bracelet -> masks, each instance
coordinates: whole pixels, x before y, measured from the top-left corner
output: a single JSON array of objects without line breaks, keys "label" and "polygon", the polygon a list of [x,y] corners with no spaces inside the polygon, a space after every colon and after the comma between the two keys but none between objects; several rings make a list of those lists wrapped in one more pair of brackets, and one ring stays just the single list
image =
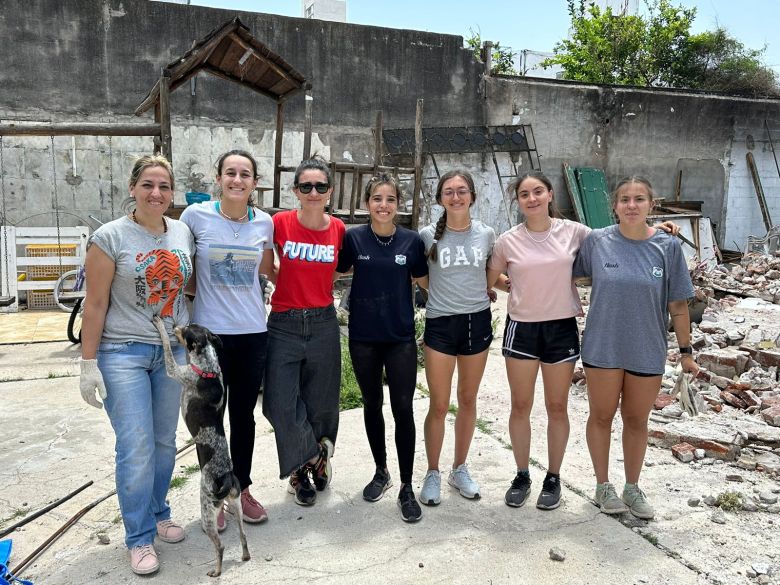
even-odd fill
[{"label": "bracelet", "polygon": [[693,352],[691,347],[689,346],[685,347],[679,347],[679,350],[680,354],[685,354],[692,355]]}]

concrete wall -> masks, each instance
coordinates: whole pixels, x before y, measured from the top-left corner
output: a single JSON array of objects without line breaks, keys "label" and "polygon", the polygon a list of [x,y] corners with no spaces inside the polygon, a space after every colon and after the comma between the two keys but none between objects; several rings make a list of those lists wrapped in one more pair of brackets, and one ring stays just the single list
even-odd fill
[{"label": "concrete wall", "polygon": [[[634,173],[648,175],[660,195],[673,198],[677,172],[682,169],[682,199],[704,201],[704,211],[716,223],[720,243],[728,248],[741,247],[747,235],[765,233],[745,159],[748,146],[753,150],[772,214],[780,220],[780,185],[763,120],[780,140],[780,101],[732,99],[687,92],[594,86],[530,78],[482,78],[483,69],[462,46],[462,37],[138,0],[4,0],[0,20],[0,37],[7,48],[0,73],[0,120],[5,121],[142,121],[131,114],[155,82],[161,68],[217,26],[238,15],[256,37],[284,57],[313,84],[313,150],[332,160],[370,162],[373,148],[372,130],[376,110],[383,109],[385,128],[413,127],[416,99],[425,99],[425,126],[532,123],[543,169],[553,180],[560,208],[570,208],[560,163],[605,168],[611,185],[623,175]],[[61,209],[63,225],[83,224],[88,213],[106,221],[120,213],[133,156],[153,149],[151,139],[139,138],[56,137],[53,166],[49,138],[6,138],[3,142],[8,220],[25,225],[54,225],[54,205]],[[259,157],[262,186],[272,184],[275,103],[263,96],[208,75],[173,92],[173,145],[178,203],[188,190],[209,191],[213,184],[214,162],[227,148],[247,148]],[[474,214],[501,231],[517,220],[516,206],[503,193],[491,157],[472,154],[436,157],[440,171],[462,166],[474,173],[479,195]],[[294,166],[302,154],[303,96],[297,96],[287,104],[283,162]],[[424,191],[429,194],[435,189],[435,171],[429,159],[425,169]],[[509,155],[499,154],[500,174],[509,176],[514,170]],[[423,206],[426,218],[439,212],[428,197]]]}]

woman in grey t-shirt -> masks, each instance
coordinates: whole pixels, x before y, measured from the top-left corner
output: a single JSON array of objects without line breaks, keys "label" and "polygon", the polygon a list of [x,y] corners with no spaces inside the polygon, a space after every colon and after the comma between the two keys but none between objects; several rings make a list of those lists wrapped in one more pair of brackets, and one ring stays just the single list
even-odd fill
[{"label": "woman in grey t-shirt", "polygon": [[[671,236],[648,226],[647,217],[653,206],[653,191],[649,181],[640,177],[633,177],[620,182],[615,191],[613,205],[620,224],[590,232],[582,244],[573,270],[574,276],[590,276],[593,280],[590,307],[582,342],[582,357],[587,379],[590,410],[587,426],[587,440],[597,480],[595,499],[604,513],[615,514],[629,511],[636,517],[650,519],[655,512],[638,485],[647,443],[647,422],[651,408],[659,392],[666,359],[666,319],[670,312],[681,354],[683,371],[694,373],[698,371],[690,346],[690,325],[687,302],[694,292],[679,242]],[[620,499],[608,478],[609,456],[612,422],[619,403],[623,422],[623,453],[626,483]]]},{"label": "woman in grey t-shirt", "polygon": [[172,333],[174,326],[188,324],[189,317],[182,292],[192,273],[193,238],[188,227],[181,222],[163,217],[173,198],[174,178],[169,162],[162,156],[144,156],[136,161],[128,184],[136,208],[129,214],[102,226],[93,234],[86,258],[88,294],[84,303],[80,389],[84,401],[98,408],[105,407],[116,436],[116,485],[125,531],[125,542],[130,552],[131,569],[139,575],[157,572],[159,564],[153,544],[155,538],[174,543],[185,539],[184,529],[171,520],[171,511],[166,498],[175,462],[177,428],[181,385],[166,374],[161,339],[151,320],[157,314],[164,320],[177,362],[185,363],[184,351]]},{"label": "woman in grey t-shirt", "polygon": [[437,224],[422,229],[420,233],[429,259],[429,298],[426,309],[425,344],[425,369],[430,395],[430,404],[424,427],[428,469],[420,494],[421,503],[435,505],[441,502],[439,462],[445,431],[445,418],[448,411],[454,371],[458,370],[458,409],[455,425],[455,450],[453,463],[447,481],[463,496],[471,499],[480,497],[479,485],[471,478],[466,461],[476,422],[476,397],[487,360],[488,349],[493,338],[490,302],[487,291],[486,265],[496,238],[493,229],[470,216],[470,209],[476,198],[473,179],[467,171],[457,170],[442,175],[437,186],[436,201],[444,207],[444,212]]}]

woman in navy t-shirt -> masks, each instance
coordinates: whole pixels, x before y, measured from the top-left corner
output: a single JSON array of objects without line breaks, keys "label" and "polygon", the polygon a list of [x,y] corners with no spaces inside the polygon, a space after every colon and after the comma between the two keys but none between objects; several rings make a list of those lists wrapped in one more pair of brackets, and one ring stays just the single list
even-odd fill
[{"label": "woman in navy t-shirt", "polygon": [[416,383],[417,347],[415,336],[412,287],[412,280],[427,275],[428,271],[423,242],[417,233],[396,225],[395,219],[400,199],[396,179],[382,172],[372,177],[365,188],[364,199],[370,213],[370,223],[347,231],[336,272],[345,273],[352,269],[354,274],[349,299],[349,348],[354,370],[364,400],[364,422],[376,469],[375,475],[362,492],[367,501],[378,501],[392,484],[387,464],[383,413],[383,370],[387,378],[391,405],[396,427],[395,438],[400,470],[401,487],[398,502],[402,519],[408,522],[420,520],[421,512],[412,488],[415,430],[412,401]]}]

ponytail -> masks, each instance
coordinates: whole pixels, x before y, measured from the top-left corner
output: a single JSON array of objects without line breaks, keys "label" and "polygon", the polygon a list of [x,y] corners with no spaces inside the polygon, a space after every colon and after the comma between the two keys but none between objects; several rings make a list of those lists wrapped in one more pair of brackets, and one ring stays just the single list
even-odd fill
[{"label": "ponytail", "polygon": [[437,249],[438,242],[443,236],[447,221],[447,213],[445,209],[436,224],[436,225],[433,237],[433,242],[428,253],[428,258],[435,262],[438,260]]}]

